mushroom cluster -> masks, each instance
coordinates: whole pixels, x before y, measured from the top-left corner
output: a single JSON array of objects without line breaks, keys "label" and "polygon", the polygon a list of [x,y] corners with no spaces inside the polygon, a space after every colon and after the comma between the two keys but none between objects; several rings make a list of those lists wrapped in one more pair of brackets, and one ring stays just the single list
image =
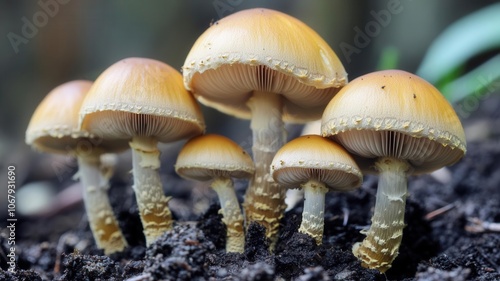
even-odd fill
[{"label": "mushroom cluster", "polygon": [[[160,177],[160,152],[156,144],[188,139],[178,156],[174,171],[183,178],[209,183],[219,198],[223,222],[226,226],[226,252],[243,253],[245,248],[245,227],[253,221],[264,226],[272,249],[276,243],[281,219],[286,208],[285,197],[287,189],[303,189],[305,201],[299,232],[309,235],[321,245],[324,231],[325,196],[328,191],[350,191],[362,185],[363,173],[377,173],[379,177],[375,208],[370,228],[363,231],[367,238],[353,246],[353,253],[361,262],[362,266],[386,272],[397,255],[402,238],[408,175],[424,174],[457,162],[464,156],[466,149],[465,135],[461,123],[452,107],[435,87],[417,76],[401,70],[380,71],[367,74],[347,83],[347,75],[339,59],[326,42],[306,24],[288,15],[268,9],[258,8],[237,12],[214,23],[195,42],[182,67],[183,74],[163,62],[145,58],[129,58],[118,61],[100,74],[95,81],[71,81],[51,91],[35,111],[26,132],[26,143],[41,151],[70,154],[77,158],[89,223],[97,245],[107,254],[122,251],[127,245],[108,199],[106,177],[100,169],[100,156],[107,152],[119,152],[131,148],[132,158],[133,185],[147,246],[151,245],[159,236],[173,227],[173,221]],[[251,120],[250,125],[253,136],[252,157],[241,147],[227,137],[205,133],[204,119],[197,101],[230,115]],[[311,131],[322,135],[304,135],[286,143],[285,122],[306,122],[316,120]],[[233,178],[248,179],[248,187],[241,205],[233,185]]]},{"label": "mushroom cluster", "polygon": [[329,101],[347,81],[347,75],[342,64],[332,49],[315,31],[299,20],[283,13],[267,9],[257,8],[237,12],[216,22],[201,35],[194,44],[185,61],[183,72],[185,86],[196,96],[201,103],[233,116],[250,119],[253,138],[252,152],[255,164],[255,173],[249,184],[244,201],[245,216],[247,225],[254,221],[266,227],[266,235],[271,239],[272,245],[276,242],[280,220],[286,207],[285,202],[285,189],[279,187],[270,174],[270,165],[276,151],[287,142],[283,122],[303,122],[318,119]]}]

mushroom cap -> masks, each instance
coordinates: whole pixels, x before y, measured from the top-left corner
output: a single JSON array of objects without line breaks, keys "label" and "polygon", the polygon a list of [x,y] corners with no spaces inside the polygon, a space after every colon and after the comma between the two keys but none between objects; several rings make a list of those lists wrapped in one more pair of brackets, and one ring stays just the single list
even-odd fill
[{"label": "mushroom cap", "polygon": [[175,166],[175,170],[177,174],[184,178],[200,181],[207,181],[219,177],[250,178],[253,174],[255,169],[252,159],[246,151],[237,144],[228,138],[223,136],[212,134],[207,134],[190,139],[182,148],[178,156]]},{"label": "mushroom cap", "polygon": [[373,171],[373,164],[377,157],[391,157],[407,160],[412,167],[410,174],[427,173],[456,162],[465,155],[466,147],[465,134],[459,119],[451,105],[434,86],[416,75],[400,70],[388,70],[370,73],[353,80],[336,95],[327,106],[323,114],[321,131],[323,136],[332,138],[341,144],[351,153],[360,156],[358,164],[366,171]]},{"label": "mushroom cap", "polygon": [[87,131],[78,129],[78,112],[85,96],[92,85],[92,81],[80,80],[75,80],[63,84],[51,90],[38,106],[32,116],[26,131],[25,140],[27,144],[40,151],[65,154],[70,153],[78,149],[88,149],[99,146],[110,152],[117,152],[126,149],[129,145],[125,142],[107,142],[92,135]]},{"label": "mushroom cap", "polygon": [[323,183],[330,189],[336,191],[347,191],[352,190],[360,186],[362,182],[362,173],[353,159],[341,146],[330,140],[317,135],[303,135],[289,142],[279,149],[274,158],[271,165],[271,173],[275,181],[281,185],[288,188],[299,188],[304,184],[310,180],[315,180]]},{"label": "mushroom cap", "polygon": [[342,64],[330,46],[313,30],[298,19],[277,11],[260,8],[255,8],[235,13],[216,22],[197,39],[186,59],[183,69],[185,87],[193,93],[201,103],[237,117],[250,119],[251,113],[246,103],[255,90],[278,94],[283,97],[284,114],[283,119],[290,122],[303,122],[320,118],[322,111],[328,102],[347,81],[347,75]]},{"label": "mushroom cap", "polygon": [[117,62],[109,67],[98,77],[89,91],[81,107],[80,114],[80,121],[81,127],[105,139],[130,139],[135,136],[153,137],[162,142],[169,142],[201,134],[205,128],[204,121],[200,107],[192,95],[184,88],[181,74],[176,70],[163,62],[144,58],[128,58]]}]

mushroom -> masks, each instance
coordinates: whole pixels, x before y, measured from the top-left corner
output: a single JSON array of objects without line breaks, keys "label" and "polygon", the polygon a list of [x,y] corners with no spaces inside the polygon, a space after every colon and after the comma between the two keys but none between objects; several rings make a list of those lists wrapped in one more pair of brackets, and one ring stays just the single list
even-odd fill
[{"label": "mushroom", "polygon": [[275,181],[283,187],[291,189],[303,188],[305,200],[301,224],[298,232],[311,235],[319,246],[322,242],[324,223],[325,194],[329,191],[350,191],[360,186],[362,182],[362,174],[356,163],[348,153],[339,145],[330,140],[317,135],[304,135],[293,140],[284,145],[276,154],[271,165],[271,173]]},{"label": "mushroom", "polygon": [[250,178],[253,174],[255,170],[251,157],[247,154],[245,150],[231,140],[223,136],[211,134],[191,138],[184,146],[179,153],[175,167],[176,172],[183,178],[201,181],[212,181],[210,186],[214,189],[218,196],[221,205],[223,217],[223,221],[227,227],[226,251],[242,253],[244,249],[245,240],[243,228],[243,218],[233,185],[232,178]]},{"label": "mushroom", "polygon": [[252,119],[250,125],[253,136],[253,145],[252,149],[256,171],[249,184],[244,201],[246,224],[255,221],[266,227],[266,235],[271,238],[271,242],[275,242],[281,218],[286,207],[284,202],[285,190],[278,187],[269,174],[270,164],[276,152],[287,141],[283,122],[304,122],[320,118],[323,110],[329,101],[346,82],[347,75],[339,59],[327,43],[314,31],[304,23],[290,16],[274,10],[257,8],[238,12],[216,22],[199,37],[186,58],[183,68],[184,84],[201,103],[240,118]]},{"label": "mushroom", "polygon": [[354,244],[353,254],[360,259],[363,266],[384,272],[389,269],[398,252],[402,237],[402,231],[405,225],[404,221],[405,201],[407,195],[407,176],[411,175],[427,173],[448,165],[452,165],[464,156],[466,149],[465,135],[461,123],[452,107],[435,87],[418,76],[399,70],[387,70],[367,74],[352,81],[331,100],[324,112],[322,119],[322,135],[336,141],[357,157],[358,163],[364,172],[377,172],[379,177],[375,208],[370,229],[363,232],[367,236],[362,243]]},{"label": "mushroom", "polygon": [[37,107],[30,120],[26,133],[26,143],[39,151],[62,154],[68,154],[77,157],[79,170],[78,174],[83,188],[84,202],[89,224],[98,248],[103,249],[106,255],[121,251],[128,246],[110,205],[107,192],[108,188],[108,181],[100,169],[101,164],[100,157],[104,152],[119,152],[128,148],[127,142],[110,142],[97,138],[86,131],[78,130],[78,113],[81,104],[92,83],[91,81],[78,80],[65,83],[52,90]]},{"label": "mushroom", "polygon": [[143,58],[128,58],[117,62],[104,71],[96,80],[82,104],[80,112],[80,123],[82,128],[107,140],[127,140],[132,150],[134,189],[148,247],[159,236],[172,227],[172,219],[168,204],[169,198],[164,195],[162,185],[158,171],[160,167],[160,152],[157,147],[157,142],[171,142],[201,134],[205,127],[203,117],[198,104],[191,94],[183,88],[181,73],[166,64],[155,60]]}]

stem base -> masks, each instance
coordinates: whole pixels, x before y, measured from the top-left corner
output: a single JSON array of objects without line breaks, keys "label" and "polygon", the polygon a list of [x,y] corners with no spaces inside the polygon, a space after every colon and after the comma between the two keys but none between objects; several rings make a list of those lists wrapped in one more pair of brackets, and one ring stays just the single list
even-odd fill
[{"label": "stem base", "polygon": [[170,197],[166,197],[164,194],[158,170],[160,166],[159,155],[161,154],[157,148],[157,141],[149,138],[141,137],[134,137],[130,143],[130,147],[132,148],[133,166],[134,184],[133,189],[134,189],[142,223],[147,246],[151,245],[155,240],[165,232],[172,229],[172,216],[168,204]]},{"label": "stem base", "polygon": [[406,161],[400,160],[393,158],[385,157],[379,159],[375,164],[380,176],[378,186],[374,214],[372,218],[372,224],[370,228],[366,233],[367,236],[362,243],[356,243],[353,247],[353,253],[357,258],[361,260],[363,266],[367,268],[376,269],[383,273],[391,267],[393,260],[397,257],[402,238],[403,229],[405,225],[404,220],[405,205],[407,196],[407,182],[406,173],[410,167]]}]

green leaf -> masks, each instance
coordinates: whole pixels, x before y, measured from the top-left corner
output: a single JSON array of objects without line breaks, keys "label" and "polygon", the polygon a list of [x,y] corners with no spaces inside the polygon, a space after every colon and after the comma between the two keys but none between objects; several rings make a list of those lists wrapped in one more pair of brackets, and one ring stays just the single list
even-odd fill
[{"label": "green leaf", "polygon": [[438,84],[450,74],[454,72],[458,69],[469,59],[483,52],[500,47],[500,3],[496,3],[466,16],[451,25],[433,42],[425,56],[417,72],[419,76],[434,84]]},{"label": "green leaf", "polygon": [[452,103],[454,103],[469,96],[474,95],[479,99],[488,96],[493,92],[499,89],[500,73],[500,54],[498,54],[480,66],[459,78],[445,85],[442,89],[443,95]]}]

